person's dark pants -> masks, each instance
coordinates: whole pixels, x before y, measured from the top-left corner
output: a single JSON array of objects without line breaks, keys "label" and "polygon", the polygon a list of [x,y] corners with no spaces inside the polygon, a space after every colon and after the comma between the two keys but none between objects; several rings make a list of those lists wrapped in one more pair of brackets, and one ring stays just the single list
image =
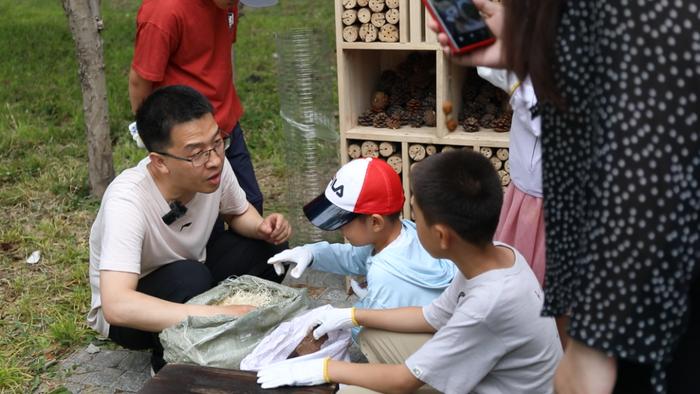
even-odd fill
[{"label": "person's dark pants", "polygon": [[[247,148],[242,130],[239,123],[237,123],[230,134],[230,144],[225,153],[227,159],[231,166],[239,184],[246,194],[246,199],[258,212],[262,217],[263,213],[263,196],[258,184],[249,152]],[[217,237],[226,230],[223,218],[220,217],[215,223],[213,228],[212,237]]]},{"label": "person's dark pants", "polygon": [[[223,280],[231,276],[252,275],[279,283],[284,278],[276,274],[272,265],[267,264],[267,259],[277,253],[287,248],[289,244],[275,245],[241,236],[231,231],[226,231],[209,240],[207,247],[207,260],[205,264],[192,260],[182,260],[170,263],[152,272],[138,281],[137,291],[171,302],[184,303],[193,297],[210,289]],[[109,338],[123,347],[136,350],[153,349],[151,364],[156,373],[165,365],[162,346],[158,338],[158,334],[125,327],[110,326]]]},{"label": "person's dark pants", "polygon": [[263,196],[260,190],[254,170],[250,155],[239,123],[237,123],[230,136],[230,145],[226,151],[226,156],[242,189],[245,191],[247,200],[254,206],[261,215],[263,214]]}]

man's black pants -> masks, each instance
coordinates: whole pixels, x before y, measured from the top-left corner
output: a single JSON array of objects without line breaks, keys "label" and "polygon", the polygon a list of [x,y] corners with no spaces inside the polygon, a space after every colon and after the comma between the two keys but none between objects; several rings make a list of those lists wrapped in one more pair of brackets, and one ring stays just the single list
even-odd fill
[{"label": "man's black pants", "polygon": [[[288,247],[287,243],[275,245],[241,236],[229,230],[224,232],[214,233],[207,246],[207,259],[205,264],[192,260],[175,261],[156,270],[138,281],[137,291],[165,300],[178,303],[184,303],[193,297],[210,289],[223,280],[231,276],[238,276],[246,274],[281,283],[283,276],[276,275],[274,268],[266,263],[268,258]],[[165,365],[162,346],[158,338],[158,334],[125,327],[110,326],[109,338],[123,347],[136,350],[153,349],[151,363],[155,373]]]}]

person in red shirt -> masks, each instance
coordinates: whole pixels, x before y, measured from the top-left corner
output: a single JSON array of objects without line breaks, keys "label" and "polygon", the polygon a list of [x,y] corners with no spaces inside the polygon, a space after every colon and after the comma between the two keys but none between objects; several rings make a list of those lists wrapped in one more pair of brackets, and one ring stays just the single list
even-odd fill
[{"label": "person in red shirt", "polygon": [[145,98],[156,88],[171,85],[188,85],[201,93],[213,104],[216,121],[224,137],[229,137],[230,145],[226,150],[226,156],[249,202],[262,214],[263,199],[239,122],[244,111],[233,83],[232,56],[232,46],[235,42],[238,22],[238,0],[144,0],[137,14],[137,26],[134,55],[129,76],[129,94],[132,110],[134,114]]}]

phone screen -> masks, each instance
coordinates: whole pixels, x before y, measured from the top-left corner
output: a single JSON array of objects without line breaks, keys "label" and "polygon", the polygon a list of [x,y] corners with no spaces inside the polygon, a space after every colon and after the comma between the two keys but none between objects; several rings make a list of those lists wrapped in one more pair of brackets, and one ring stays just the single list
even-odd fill
[{"label": "phone screen", "polygon": [[438,15],[444,27],[458,48],[467,47],[475,43],[483,41],[492,37],[491,33],[471,0],[431,0],[434,10]]}]

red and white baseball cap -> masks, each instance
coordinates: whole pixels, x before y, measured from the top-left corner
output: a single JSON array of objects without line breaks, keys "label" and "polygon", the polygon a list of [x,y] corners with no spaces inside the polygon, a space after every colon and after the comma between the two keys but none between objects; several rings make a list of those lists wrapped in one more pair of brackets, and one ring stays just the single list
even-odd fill
[{"label": "red and white baseball cap", "polygon": [[327,231],[335,230],[348,223],[361,214],[374,214],[387,215],[397,213],[402,209],[405,199],[399,175],[382,159],[364,158],[354,160],[341,167],[330,182],[324,192],[303,207],[304,213],[312,224]]}]

